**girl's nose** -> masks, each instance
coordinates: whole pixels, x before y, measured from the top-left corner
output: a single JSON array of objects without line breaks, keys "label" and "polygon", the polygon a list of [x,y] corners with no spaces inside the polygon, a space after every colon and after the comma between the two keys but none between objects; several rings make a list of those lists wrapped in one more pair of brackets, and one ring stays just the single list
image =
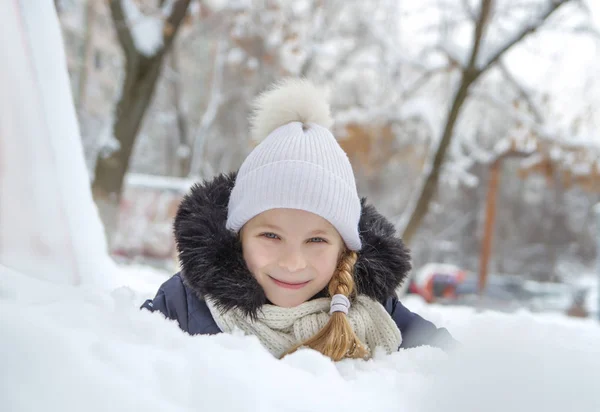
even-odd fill
[{"label": "girl's nose", "polygon": [[284,269],[291,273],[297,272],[302,270],[306,268],[307,264],[305,258],[301,252],[295,249],[289,249],[282,255],[279,261],[279,266]]}]

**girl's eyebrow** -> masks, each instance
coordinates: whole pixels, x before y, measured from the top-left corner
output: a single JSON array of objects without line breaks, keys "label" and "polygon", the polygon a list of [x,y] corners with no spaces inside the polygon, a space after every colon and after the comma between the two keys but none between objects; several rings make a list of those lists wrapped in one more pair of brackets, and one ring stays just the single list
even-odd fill
[{"label": "girl's eyebrow", "polygon": [[[282,233],[286,232],[280,227],[274,224],[266,223],[262,223],[258,225],[259,230],[260,229],[267,229]],[[307,233],[308,236],[323,235],[329,235],[331,234],[327,231],[322,229],[316,229]]]},{"label": "girl's eyebrow", "polygon": [[283,232],[283,230],[279,227],[277,225],[266,223],[263,223],[258,225],[258,227],[262,229],[268,229],[280,232]]}]

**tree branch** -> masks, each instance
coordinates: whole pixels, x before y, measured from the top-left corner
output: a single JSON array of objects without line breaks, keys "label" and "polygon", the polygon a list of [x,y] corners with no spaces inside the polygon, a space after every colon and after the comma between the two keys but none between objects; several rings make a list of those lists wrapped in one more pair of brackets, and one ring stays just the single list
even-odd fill
[{"label": "tree branch", "polygon": [[525,89],[515,78],[509,71],[507,67],[501,62],[498,65],[498,67],[504,76],[516,89],[520,96],[527,104],[537,123],[543,123],[544,120],[542,115],[535,105],[529,93]]},{"label": "tree branch", "polygon": [[461,0],[462,6],[466,14],[473,20],[477,19],[476,18],[476,14],[474,10],[470,7],[469,2],[468,0]]},{"label": "tree branch", "polygon": [[457,55],[449,48],[448,48],[447,44],[440,44],[435,48],[440,51],[445,55],[449,62],[449,66],[457,68],[464,71],[466,67],[464,59],[461,58],[461,56]]},{"label": "tree branch", "polygon": [[119,42],[121,45],[125,55],[126,59],[130,59],[133,55],[138,54],[132,35],[130,31],[124,11],[122,7],[121,0],[110,0],[109,3],[112,18]]},{"label": "tree branch", "polygon": [[491,6],[492,0],[482,0],[479,14],[475,26],[474,31],[473,46],[467,67],[466,68],[467,71],[473,71],[476,67],[476,63],[480,48],[484,32],[491,10]]},{"label": "tree branch", "polygon": [[571,1],[572,0],[550,0],[546,10],[533,22],[527,25],[524,25],[513,37],[508,39],[488,60],[478,71],[481,73],[485,72],[491,66],[497,62],[507,51],[529,34],[535,32],[547,19],[550,16],[563,5]]},{"label": "tree branch", "polygon": [[448,71],[452,69],[452,66],[441,66],[428,70],[423,74],[416,80],[406,89],[402,91],[403,100],[411,97],[415,93],[422,87],[432,78],[436,75],[445,71]]},{"label": "tree branch", "polygon": [[165,29],[163,33],[164,38],[163,45],[163,51],[168,49],[181,25],[184,18],[187,13],[191,0],[177,0],[173,6],[170,15],[165,22]]},{"label": "tree branch", "polygon": [[[122,6],[121,0],[109,0],[111,13],[112,17],[119,41],[125,53],[127,59],[131,59],[134,55],[141,58],[150,60],[136,49],[132,34],[128,25],[126,16]],[[165,19],[163,34],[163,46],[161,50],[155,54],[152,58],[161,59],[160,55],[164,54],[169,48],[187,12],[191,0],[176,0],[172,6],[170,15]],[[165,5],[163,0],[158,4],[161,8]]]},{"label": "tree branch", "polygon": [[[131,93],[134,88],[136,75],[139,68],[141,55],[137,49],[122,6],[121,0],[109,0],[111,15],[120,45],[125,57],[125,76],[121,91],[122,96]],[[120,109],[117,104],[117,111]]]}]

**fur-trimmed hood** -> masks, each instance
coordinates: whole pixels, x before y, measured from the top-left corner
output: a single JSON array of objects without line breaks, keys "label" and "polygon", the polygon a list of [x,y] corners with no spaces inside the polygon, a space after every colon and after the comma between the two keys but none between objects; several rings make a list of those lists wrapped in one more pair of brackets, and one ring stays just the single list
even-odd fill
[{"label": "fur-trimmed hood", "polygon": [[[267,301],[264,291],[247,268],[243,256],[241,243],[236,233],[226,229],[227,211],[230,193],[235,183],[236,173],[220,175],[210,181],[194,185],[189,194],[184,197],[175,218],[174,229],[184,281],[200,298],[207,296],[215,300],[222,309],[227,310],[235,307],[239,308],[249,315],[254,316]],[[395,236],[394,226],[363,199],[359,230],[362,243],[362,248],[358,254],[354,275],[358,293],[383,302],[390,297],[395,296],[395,290],[405,279],[411,267],[409,252],[401,240]]]}]

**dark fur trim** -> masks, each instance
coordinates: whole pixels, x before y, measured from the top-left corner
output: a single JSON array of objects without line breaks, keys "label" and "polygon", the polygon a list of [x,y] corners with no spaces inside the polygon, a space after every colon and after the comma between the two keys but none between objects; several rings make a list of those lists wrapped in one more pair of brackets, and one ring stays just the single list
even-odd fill
[{"label": "dark fur trim", "polygon": [[[236,173],[221,175],[208,182],[194,185],[189,194],[185,196],[180,206],[175,219],[174,228],[184,281],[200,297],[209,296],[214,299],[222,310],[238,307],[251,316],[255,316],[260,308],[267,300],[263,290],[248,269],[243,258],[241,243],[237,234],[226,229],[227,210],[230,193],[235,182]],[[355,268],[355,279],[358,293],[365,295],[382,302],[395,294],[395,290],[406,277],[411,267],[409,252],[401,240],[395,236],[394,226],[362,198],[362,209],[359,227],[362,245]]]}]

